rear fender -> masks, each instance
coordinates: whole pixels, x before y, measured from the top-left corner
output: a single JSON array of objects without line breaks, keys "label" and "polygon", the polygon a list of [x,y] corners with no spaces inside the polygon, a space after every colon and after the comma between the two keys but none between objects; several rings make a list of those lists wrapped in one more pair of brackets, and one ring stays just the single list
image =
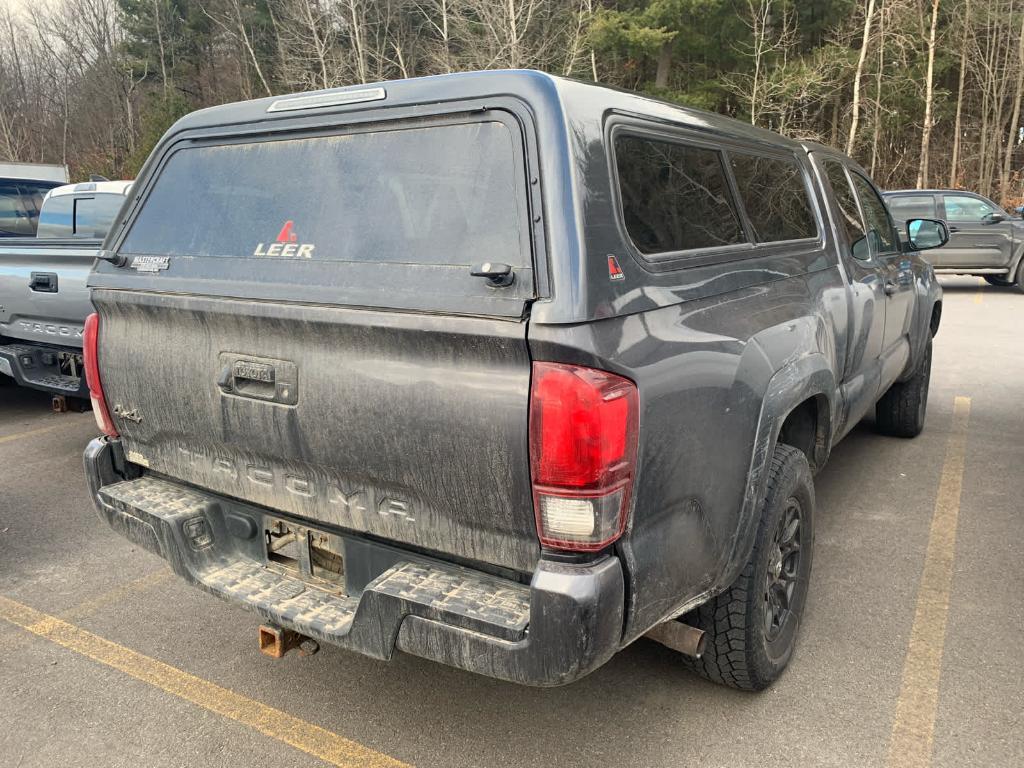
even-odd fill
[{"label": "rear fender", "polygon": [[765,492],[768,470],[782,427],[790,413],[803,402],[814,397],[817,401],[817,432],[813,460],[813,464],[819,468],[826,462],[831,448],[834,417],[836,384],[834,374],[826,355],[814,353],[795,360],[778,370],[770,379],[762,404],[734,545],[711,594],[722,591],[735,581],[749,557],[752,550],[759,517],[760,502]]}]

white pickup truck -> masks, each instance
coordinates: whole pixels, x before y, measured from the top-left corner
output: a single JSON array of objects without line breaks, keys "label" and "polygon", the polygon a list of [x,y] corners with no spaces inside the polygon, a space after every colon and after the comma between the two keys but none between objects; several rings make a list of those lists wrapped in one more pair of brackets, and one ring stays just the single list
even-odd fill
[{"label": "white pickup truck", "polygon": [[60,398],[89,399],[81,359],[83,324],[92,307],[85,281],[108,230],[116,218],[131,187],[131,181],[99,181],[55,187],[46,193],[39,212],[36,237],[0,238],[0,379],[11,377],[20,385],[46,391]]}]

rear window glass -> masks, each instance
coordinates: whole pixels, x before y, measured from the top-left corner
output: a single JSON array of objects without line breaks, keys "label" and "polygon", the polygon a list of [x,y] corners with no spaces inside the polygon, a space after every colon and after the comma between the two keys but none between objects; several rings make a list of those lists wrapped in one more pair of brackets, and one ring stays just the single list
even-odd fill
[{"label": "rear window glass", "polygon": [[936,218],[936,209],[934,196],[929,195],[916,195],[912,196],[897,196],[887,197],[885,201],[898,224],[902,225],[906,220],[916,218],[925,218],[932,219]]},{"label": "rear window glass", "polygon": [[37,236],[41,238],[58,238],[71,237],[74,230],[74,214],[73,195],[62,195],[52,197],[45,201],[41,211]]},{"label": "rear window glass", "polygon": [[125,199],[123,195],[107,193],[98,193],[85,195],[63,195],[49,198],[44,205],[39,219],[38,238],[63,238],[70,237],[103,238],[120,209]]},{"label": "rear window glass", "polygon": [[104,238],[126,197],[121,195],[105,193],[86,197],[78,197],[75,201],[75,236]]},{"label": "rear window glass", "polygon": [[120,249],[125,253],[212,257],[238,257],[428,265],[470,265],[484,260],[525,267],[530,261],[516,177],[516,144],[504,123],[489,121],[283,140],[186,148],[174,152],[161,172]]},{"label": "rear window glass", "polygon": [[720,152],[708,149],[630,135],[620,135],[615,138],[615,151],[624,221],[629,236],[642,253],[650,255],[739,244],[747,242],[729,190]]},{"label": "rear window glass", "polygon": [[753,229],[755,241],[763,243],[811,238],[817,236],[817,228],[800,167],[795,160],[790,160],[736,153],[730,153],[730,161],[739,192]]}]

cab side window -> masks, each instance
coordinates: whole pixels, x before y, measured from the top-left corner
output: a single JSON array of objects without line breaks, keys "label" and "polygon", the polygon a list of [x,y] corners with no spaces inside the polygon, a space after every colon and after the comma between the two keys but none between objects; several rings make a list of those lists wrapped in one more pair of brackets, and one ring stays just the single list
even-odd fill
[{"label": "cab side window", "polygon": [[936,209],[935,200],[932,195],[899,195],[886,198],[886,202],[893,216],[901,224],[907,220],[917,218],[932,219],[936,218]]},{"label": "cab side window", "polygon": [[729,155],[732,170],[753,231],[755,242],[764,243],[813,238],[818,235],[817,226],[808,196],[801,168],[795,160],[761,156],[736,152]]},{"label": "cab side window", "polygon": [[949,222],[966,223],[980,223],[989,215],[998,211],[993,205],[973,197],[958,195],[944,195],[946,217]]},{"label": "cab side window", "polygon": [[844,167],[840,163],[833,161],[824,161],[824,167],[825,173],[832,189],[838,208],[840,226],[845,232],[854,257],[861,260],[869,258],[870,254],[868,243],[867,234],[854,193],[848,181]]},{"label": "cab side window", "polygon": [[851,171],[851,179],[859,197],[867,226],[868,238],[872,255],[879,255],[897,251],[895,232],[893,224],[887,208],[878,194],[867,180],[857,172]]}]

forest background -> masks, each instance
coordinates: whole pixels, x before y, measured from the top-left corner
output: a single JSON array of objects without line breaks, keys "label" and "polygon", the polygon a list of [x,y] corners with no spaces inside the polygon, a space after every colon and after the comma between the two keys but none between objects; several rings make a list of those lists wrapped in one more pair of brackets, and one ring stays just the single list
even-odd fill
[{"label": "forest background", "polygon": [[383,80],[474,69],[531,68],[643,92],[662,99],[718,112],[801,139],[810,139],[844,149],[868,169],[883,188],[946,186],[975,190],[1011,207],[1024,200],[1022,102],[1024,86],[1024,0],[393,0],[0,0],[0,160],[66,163],[77,181],[95,172],[111,178],[132,178],[162,133],[180,116],[197,108],[256,97]]}]

